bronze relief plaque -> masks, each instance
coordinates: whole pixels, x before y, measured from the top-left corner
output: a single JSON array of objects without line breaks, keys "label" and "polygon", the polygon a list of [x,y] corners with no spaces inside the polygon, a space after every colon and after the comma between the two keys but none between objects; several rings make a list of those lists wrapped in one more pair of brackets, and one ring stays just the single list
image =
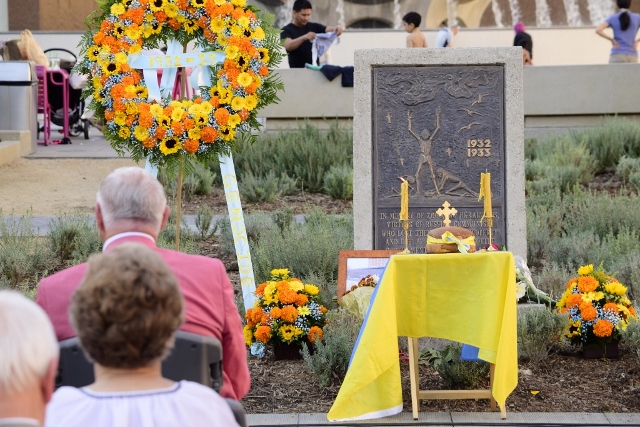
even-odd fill
[{"label": "bronze relief plaque", "polygon": [[486,248],[489,243],[489,230],[485,221],[481,221],[485,201],[478,200],[481,172],[491,172],[492,209],[493,213],[492,241],[501,248],[505,242],[505,206],[504,73],[504,66],[451,66],[379,67],[373,69],[373,123],[374,249],[403,249],[405,242],[404,231],[399,222],[401,177],[409,182],[409,223],[408,236],[409,248],[412,253],[425,253],[427,231],[446,225],[461,226],[475,231],[477,248]]}]

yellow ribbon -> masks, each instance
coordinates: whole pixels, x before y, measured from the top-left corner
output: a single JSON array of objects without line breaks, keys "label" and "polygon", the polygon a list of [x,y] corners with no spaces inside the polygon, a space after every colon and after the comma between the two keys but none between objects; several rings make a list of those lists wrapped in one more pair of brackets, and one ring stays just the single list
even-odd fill
[{"label": "yellow ribbon", "polygon": [[459,252],[467,254],[472,244],[475,247],[475,237],[471,236],[464,239],[458,238],[449,231],[444,232],[440,239],[430,236],[427,237],[427,244],[456,244],[458,248]]}]

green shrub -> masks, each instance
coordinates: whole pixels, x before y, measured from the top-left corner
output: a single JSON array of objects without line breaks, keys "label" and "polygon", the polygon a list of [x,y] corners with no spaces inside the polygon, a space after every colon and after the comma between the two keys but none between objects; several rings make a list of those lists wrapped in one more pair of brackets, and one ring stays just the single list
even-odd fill
[{"label": "green shrub", "polygon": [[427,349],[421,353],[419,360],[420,364],[431,366],[438,372],[444,383],[445,387],[452,388],[475,389],[485,380],[489,374],[490,367],[488,363],[461,360],[462,345],[456,344],[447,345],[444,350]]},{"label": "green shrub", "polygon": [[634,120],[615,117],[605,119],[602,125],[594,128],[571,132],[570,136],[573,140],[582,144],[587,148],[597,161],[596,173],[609,168],[615,168],[621,157],[626,155],[632,157],[640,157],[640,125]]},{"label": "green shrub", "polygon": [[640,362],[640,321],[635,320],[629,323],[626,329],[622,333],[622,340],[630,350],[634,357]]},{"label": "green shrub", "polygon": [[17,290],[33,298],[37,283],[46,273],[49,268],[53,267],[52,262],[53,257],[48,245],[42,243],[44,238],[35,235],[33,231],[33,222],[30,214],[19,217],[4,217],[0,209],[0,288]]},{"label": "green shrub", "polygon": [[353,198],[353,168],[348,165],[339,165],[337,166],[332,166],[324,178],[324,184],[323,188],[325,193],[335,199],[348,200]]},{"label": "green shrub", "polygon": [[[176,250],[176,233],[177,229],[176,225],[177,221],[177,215],[175,209],[172,209],[166,225],[159,235],[156,243],[158,247]],[[186,253],[193,254],[198,253],[198,249],[195,243],[195,235],[188,227],[183,216],[181,219],[180,234],[179,251]]]},{"label": "green shrub", "polygon": [[90,221],[90,217],[84,216],[64,215],[50,220],[49,227],[48,242],[52,253],[61,262],[71,265],[77,264],[86,261],[91,254],[101,251],[102,243],[96,225]]},{"label": "green shrub", "polygon": [[213,236],[216,232],[218,228],[217,221],[214,225],[212,230],[213,212],[208,206],[201,206],[196,210],[195,225],[200,239],[205,240]]},{"label": "green shrub", "polygon": [[616,170],[616,174],[622,179],[624,183],[630,185],[637,193],[640,192],[640,158],[632,158],[625,156],[623,156],[618,163]]},{"label": "green shrub", "polygon": [[518,313],[517,328],[519,354],[529,360],[529,362],[535,365],[543,361],[548,357],[552,344],[561,340],[563,331],[569,321],[566,315],[562,315],[545,308],[530,307],[525,309]]},{"label": "green shrub", "polygon": [[334,164],[352,164],[352,132],[350,128],[341,128],[338,122],[333,122],[328,130],[321,130],[307,123],[301,124],[297,130],[289,130],[272,134],[261,134],[257,142],[253,144],[246,142],[238,142],[237,150],[234,154],[236,172],[240,176],[250,173],[257,177],[262,177],[273,171],[279,171],[297,182],[297,187],[305,191],[316,192],[321,192],[324,182],[324,176]]},{"label": "green shrub", "polygon": [[314,273],[326,280],[337,278],[338,256],[339,251],[353,248],[353,217],[346,218],[331,216],[323,216],[321,220],[317,216],[311,215],[311,220],[303,224],[292,224],[290,228],[281,232],[280,229],[269,229],[260,233],[260,238],[250,242],[255,276],[258,281],[265,281],[269,276],[269,272],[274,268],[287,268],[298,277],[307,276]]},{"label": "green shrub", "polygon": [[279,211],[273,212],[272,217],[274,222],[283,233],[288,230],[291,226],[294,220],[294,212],[291,208],[287,207],[286,209]]},{"label": "green shrub", "polygon": [[250,172],[244,173],[239,183],[239,191],[244,200],[251,203],[258,202],[272,202],[281,195],[279,188],[279,180],[274,171],[270,171],[264,176],[255,176]]},{"label": "green shrub", "polygon": [[[245,229],[251,249],[260,238],[262,234],[271,231],[280,231],[271,214],[265,213],[251,213],[243,216]],[[235,258],[236,251],[235,250],[234,237],[232,232],[230,220],[227,218],[218,221],[220,233],[220,243],[221,255],[224,257],[231,257]],[[273,268],[278,268],[274,266]]]},{"label": "green shrub", "polygon": [[312,273],[305,276],[301,276],[300,279],[305,283],[315,284],[320,289],[319,296],[322,303],[326,308],[331,310],[339,308],[337,301],[337,280],[322,277],[316,273]]},{"label": "green shrub", "polygon": [[[211,193],[214,181],[216,181],[217,173],[212,171],[208,166],[196,162],[191,170],[183,170],[182,195],[185,199],[196,195],[207,195]],[[177,193],[178,175],[176,170],[161,169],[158,174],[158,179],[163,185],[168,196],[172,197],[176,197]]]},{"label": "green shrub", "polygon": [[315,351],[311,354],[307,346],[303,345],[302,354],[306,369],[317,377],[322,386],[336,385],[341,383],[346,373],[351,355],[361,326],[359,321],[347,310],[340,308],[336,310],[330,310],[327,314],[327,324],[323,330],[323,340],[314,344]]}]

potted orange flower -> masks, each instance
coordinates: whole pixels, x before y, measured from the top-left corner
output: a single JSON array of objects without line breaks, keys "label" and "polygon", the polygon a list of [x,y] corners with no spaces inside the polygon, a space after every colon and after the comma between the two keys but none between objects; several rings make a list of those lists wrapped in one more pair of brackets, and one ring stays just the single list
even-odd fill
[{"label": "potted orange flower", "polygon": [[323,328],[325,324],[325,314],[327,310],[319,301],[319,288],[312,284],[305,284],[298,279],[290,276],[288,269],[273,269],[269,281],[259,285],[255,292],[258,298],[254,306],[246,311],[244,333],[246,343],[253,355],[264,357],[267,344],[273,346],[275,355],[277,359],[299,358],[302,342],[312,343],[323,338]]},{"label": "potted orange flower", "polygon": [[560,312],[569,314],[569,325],[566,334],[573,344],[583,348],[583,355],[588,358],[607,357],[617,357],[617,345],[620,339],[621,333],[631,321],[636,320],[636,312],[626,294],[627,288],[605,272],[601,266],[596,270],[592,264],[578,268],[578,277],[571,278],[567,284],[566,290],[556,305]]}]

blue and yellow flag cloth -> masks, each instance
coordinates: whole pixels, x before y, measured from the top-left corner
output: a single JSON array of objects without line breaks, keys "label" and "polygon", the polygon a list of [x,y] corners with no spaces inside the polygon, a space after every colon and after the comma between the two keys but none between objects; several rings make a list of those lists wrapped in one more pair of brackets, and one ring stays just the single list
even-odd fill
[{"label": "blue and yellow flag cloth", "polygon": [[487,252],[468,254],[396,255],[392,256],[374,294],[353,352],[347,374],[336,399],[327,416],[329,421],[342,421],[385,417],[402,411],[402,395],[398,349],[398,336],[419,337],[427,336],[452,340],[480,348],[478,358],[495,364],[492,393],[498,405],[503,408],[507,397],[517,386],[517,338],[515,286],[515,264],[511,252]]}]

